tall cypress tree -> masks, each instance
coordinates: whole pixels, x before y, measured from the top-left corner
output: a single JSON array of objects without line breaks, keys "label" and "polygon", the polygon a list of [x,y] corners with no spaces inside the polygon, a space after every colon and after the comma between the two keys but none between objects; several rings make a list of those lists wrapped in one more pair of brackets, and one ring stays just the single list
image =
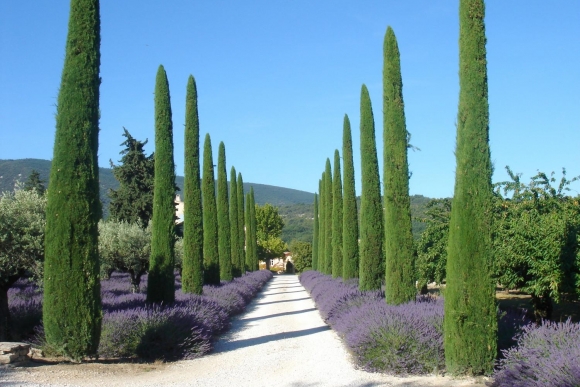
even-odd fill
[{"label": "tall cypress tree", "polygon": [[203,207],[203,245],[204,267],[204,284],[220,285],[220,280],[219,258],[218,247],[218,227],[214,177],[213,160],[211,141],[209,133],[207,133],[204,141],[203,164],[202,193]]},{"label": "tall cypress tree", "polygon": [[240,261],[238,256],[239,252],[238,211],[238,206],[237,183],[236,179],[237,177],[235,168],[232,165],[230,173],[230,195],[229,202],[230,206],[229,211],[231,246],[231,253],[232,275],[235,277],[240,277],[242,273],[241,267],[239,265]]},{"label": "tall cypress tree", "polygon": [[218,148],[218,174],[217,197],[218,225],[218,248],[219,258],[220,280],[231,281],[232,277],[231,244],[230,224],[229,213],[229,205],[227,179],[226,165],[225,146],[221,141]]},{"label": "tall cypress tree", "polygon": [[408,144],[408,133],[406,128],[402,90],[402,80],[400,66],[400,56],[396,38],[392,28],[388,27],[384,40],[383,97],[383,103],[384,183],[385,233],[385,299],[388,304],[399,304],[414,300],[416,293],[414,271],[415,251],[413,245],[409,190],[409,178],[407,154]]},{"label": "tall cypress tree", "polygon": [[75,361],[96,353],[100,338],[102,316],[100,294],[98,240],[98,222],[101,217],[101,204],[99,198],[98,139],[100,67],[100,16],[98,0],[71,0],[65,58],[58,98],[55,138],[46,213],[43,320],[47,343]]},{"label": "tall cypress tree", "polygon": [[315,193],[314,198],[314,218],[313,233],[312,256],[312,269],[317,271],[318,263],[318,242],[319,234],[318,201],[318,195],[319,194]]},{"label": "tall cypress tree", "polygon": [[319,247],[318,266],[317,270],[322,273],[324,273],[325,263],[325,240],[326,234],[325,227],[326,229],[325,203],[326,197],[325,193],[326,179],[326,175],[324,171],[322,174],[321,180],[319,181],[320,191],[319,220],[320,218],[319,227]]},{"label": "tall cypress tree", "polygon": [[246,265],[249,271],[254,271],[258,270],[257,247],[257,239],[256,220],[254,196],[253,186],[246,196]]},{"label": "tall cypress tree", "polygon": [[491,277],[492,259],[491,243],[492,215],[492,187],[491,182],[492,168],[489,145],[489,115],[486,60],[486,42],[484,20],[485,9],[483,0],[460,0],[460,20],[459,59],[460,92],[457,125],[456,160],[456,178],[450,224],[447,265],[447,284],[445,296],[444,345],[447,370],[452,373],[468,373],[473,374],[490,373],[493,369],[497,348],[497,325],[495,295],[495,284]]},{"label": "tall cypress tree", "polygon": [[332,255],[333,251],[332,244],[332,225],[333,203],[332,187],[333,187],[331,164],[329,158],[326,159],[325,174],[326,179],[325,184],[325,213],[324,211],[325,219],[325,242],[324,273],[329,275],[332,274],[332,261],[333,259]]},{"label": "tall cypress tree", "polygon": [[239,251],[238,254],[239,262],[238,266],[240,267],[241,273],[243,276],[247,269],[245,263],[245,233],[246,235],[245,226],[245,210],[243,180],[242,176],[240,172],[238,172],[237,185],[238,216],[238,247]]},{"label": "tall cypress tree", "polygon": [[151,235],[151,253],[149,267],[147,294],[147,302],[169,304],[174,302],[175,295],[174,280],[174,249],[175,237],[174,233],[175,221],[175,172],[173,152],[173,137],[170,98],[168,81],[164,67],[160,65],[156,76],[155,97],[155,155],[154,202]]},{"label": "tall cypress tree", "polygon": [[199,137],[199,124],[197,102],[197,92],[195,79],[190,75],[188,80],[186,98],[185,150],[184,187],[184,214],[182,280],[182,288],[184,293],[202,294],[203,286],[203,221],[201,187],[200,170]]},{"label": "tall cypress tree", "polygon": [[381,200],[380,185],[373,113],[370,98],[367,87],[363,84],[361,90],[360,134],[361,158],[361,178],[362,182],[361,199],[360,250],[359,275],[359,290],[372,290],[381,288],[384,264],[383,241],[384,237],[383,230],[383,213]]},{"label": "tall cypress tree", "polygon": [[343,217],[343,279],[358,278],[359,268],[359,251],[358,240],[359,236],[357,204],[356,200],[354,170],[351,129],[350,122],[348,117],[345,113],[343,128],[343,158],[344,172]]},{"label": "tall cypress tree", "polygon": [[343,265],[343,255],[342,251],[343,247],[343,201],[341,176],[340,159],[339,151],[335,149],[334,158],[333,196],[332,230],[332,274],[333,278],[342,277]]}]

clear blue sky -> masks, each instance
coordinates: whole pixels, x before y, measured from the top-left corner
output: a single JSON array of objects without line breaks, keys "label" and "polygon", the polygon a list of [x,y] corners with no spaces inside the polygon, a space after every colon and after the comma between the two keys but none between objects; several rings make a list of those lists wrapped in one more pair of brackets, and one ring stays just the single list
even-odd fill
[{"label": "clear blue sky", "polygon": [[[217,144],[225,141],[228,171],[233,164],[247,181],[315,192],[327,158],[342,147],[342,123],[345,112],[350,117],[353,130],[357,192],[360,188],[359,116],[360,85],[367,84],[373,103],[380,164],[382,160],[382,51],[384,35],[388,24],[394,29],[400,47],[407,125],[413,144],[422,150],[410,153],[411,193],[434,197],[452,196],[454,183],[456,119],[458,100],[458,0],[366,0],[362,1],[312,0],[170,0],[101,0],[102,44],[99,163],[103,168],[120,159],[123,126],[138,140],[150,139],[146,151],[153,152],[154,136],[153,92],[157,67],[162,63],[168,74],[172,101],[176,172],[183,175],[183,138],[186,82],[191,73],[198,85],[201,140],[209,131],[217,158]],[[490,136],[495,181],[507,179],[504,166],[523,173],[525,182],[538,170],[559,173],[566,166],[569,177],[580,174],[580,1],[496,0],[487,2],[486,17],[490,115]],[[7,0],[0,3],[0,159],[36,158],[51,159],[55,127],[55,107],[64,55],[70,1],[58,0]],[[580,183],[574,184],[574,196],[580,191]]]}]

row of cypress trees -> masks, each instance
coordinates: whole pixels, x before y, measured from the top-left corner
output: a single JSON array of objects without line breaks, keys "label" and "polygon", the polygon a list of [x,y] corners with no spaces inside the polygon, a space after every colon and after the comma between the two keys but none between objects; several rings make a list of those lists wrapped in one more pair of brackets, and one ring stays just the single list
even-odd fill
[{"label": "row of cypress trees", "polygon": [[[339,152],[335,151],[333,176],[328,158],[314,203],[313,269],[345,279],[358,277],[360,290],[380,289],[384,280],[385,301],[390,304],[399,304],[414,300],[416,295],[414,268],[415,255],[411,226],[408,159],[407,154],[409,134],[406,128],[398,44],[393,30],[388,26],[384,41],[383,94],[383,162],[384,170],[382,203],[379,177],[373,113],[368,91],[364,83],[361,90],[360,115],[361,177],[360,240],[356,239],[358,225],[352,165],[352,149],[348,116],[344,121],[343,134],[344,186],[341,191]],[[492,170],[489,145],[489,120],[484,19],[485,9],[483,0],[460,0],[460,92],[457,131],[456,159],[457,165],[454,197],[449,236],[445,301],[444,342],[447,370],[454,374],[483,374],[492,372],[497,349],[497,321],[494,283],[492,279],[491,226]]]},{"label": "row of cypress trees", "polygon": [[[51,185],[47,199],[45,244],[43,321],[47,347],[75,361],[96,354],[101,334],[102,315],[100,293],[98,241],[98,222],[102,215],[99,193],[98,156],[100,64],[100,0],[71,0],[65,57],[58,98],[54,150],[50,176]],[[225,146],[221,143],[219,149],[217,207],[210,138],[208,133],[204,146],[204,179],[200,180],[199,145],[199,126],[195,80],[191,75],[187,83],[185,146],[185,204],[183,282],[184,292],[201,294],[203,283],[216,284],[257,268],[255,207],[253,188],[247,195],[245,212],[242,176],[232,168],[229,198],[225,169]],[[172,115],[168,80],[163,66],[159,66],[155,87],[155,167],[151,251],[147,297],[148,304],[174,302],[175,182]]]}]

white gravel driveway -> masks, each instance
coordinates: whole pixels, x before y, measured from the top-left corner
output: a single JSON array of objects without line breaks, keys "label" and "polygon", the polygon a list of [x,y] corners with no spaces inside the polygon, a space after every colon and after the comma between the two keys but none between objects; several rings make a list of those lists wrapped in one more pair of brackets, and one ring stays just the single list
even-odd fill
[{"label": "white gravel driveway", "polygon": [[437,376],[400,378],[357,370],[351,361],[351,357],[338,337],[322,320],[307,292],[300,284],[297,276],[281,275],[274,277],[248,307],[246,312],[234,320],[230,331],[220,338],[211,354],[198,359],[165,364],[105,364],[101,363],[45,365],[41,366],[16,368],[9,371],[0,371],[0,386],[187,386],[277,386],[309,387],[330,386],[353,386],[360,387],[383,386],[484,386],[472,379],[456,380]]}]

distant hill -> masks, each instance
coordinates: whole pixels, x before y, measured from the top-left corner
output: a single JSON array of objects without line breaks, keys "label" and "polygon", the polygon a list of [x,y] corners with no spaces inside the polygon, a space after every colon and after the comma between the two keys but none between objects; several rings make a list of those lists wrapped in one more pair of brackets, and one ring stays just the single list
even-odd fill
[{"label": "distant hill", "polygon": [[[312,241],[313,227],[313,208],[314,194],[309,192],[269,185],[253,183],[244,183],[244,191],[249,193],[250,187],[254,187],[256,204],[262,205],[268,203],[280,208],[279,212],[286,224],[283,230],[282,238],[288,243],[295,239],[309,242]],[[26,181],[32,170],[38,171],[42,180],[48,182],[51,162],[47,160],[35,159],[19,159],[17,160],[0,160],[0,192],[13,190],[17,181]],[[104,217],[108,216],[108,208],[109,198],[107,194],[110,189],[117,189],[119,185],[110,168],[99,168],[100,186],[100,195],[103,206]],[[424,216],[425,205],[432,199],[419,195],[412,195],[411,200],[411,210],[413,222],[413,235],[417,239],[425,228],[425,224],[415,220]],[[177,186],[182,189],[184,185],[184,176],[177,176],[176,181]]]},{"label": "distant hill", "polygon": [[[0,160],[0,192],[13,190],[16,182],[19,180],[24,182],[33,170],[38,171],[42,180],[48,183],[51,163],[49,160],[35,159],[19,159],[17,160]],[[292,189],[262,184],[252,183],[244,183],[244,191],[249,193],[250,187],[254,187],[255,199],[256,203],[261,205],[269,203],[275,206],[284,206],[296,204],[311,204],[314,199],[314,194],[308,192]],[[107,206],[109,201],[107,193],[109,189],[117,189],[119,185],[110,168],[99,168],[100,188],[100,196],[103,203]],[[184,176],[176,176],[176,183],[181,190],[184,185]]]}]

